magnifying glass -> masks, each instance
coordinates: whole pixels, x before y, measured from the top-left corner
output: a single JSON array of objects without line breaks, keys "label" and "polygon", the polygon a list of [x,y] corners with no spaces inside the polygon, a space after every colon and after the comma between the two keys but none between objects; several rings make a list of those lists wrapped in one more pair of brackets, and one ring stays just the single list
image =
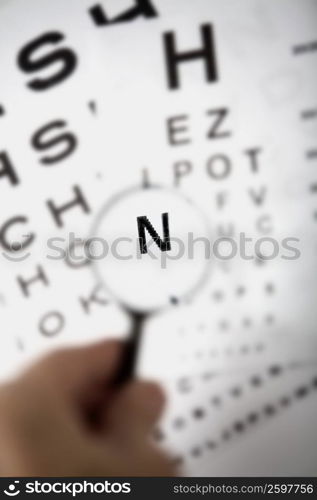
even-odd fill
[{"label": "magnifying glass", "polygon": [[211,233],[208,220],[202,212],[190,199],[173,189],[152,185],[147,187],[133,187],[115,195],[102,207],[93,224],[88,242],[93,271],[98,281],[131,319],[131,329],[125,348],[120,368],[114,381],[115,384],[121,384],[133,377],[137,359],[138,351],[145,322],[168,308],[191,302],[207,281],[210,273],[210,259]]}]

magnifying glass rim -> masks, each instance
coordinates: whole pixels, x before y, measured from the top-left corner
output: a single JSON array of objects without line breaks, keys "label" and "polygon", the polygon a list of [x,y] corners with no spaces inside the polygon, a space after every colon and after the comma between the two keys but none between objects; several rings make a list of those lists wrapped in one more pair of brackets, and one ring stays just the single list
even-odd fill
[{"label": "magnifying glass rim", "polygon": [[[125,189],[113,195],[101,208],[95,217],[89,234],[88,241],[95,237],[98,228],[106,213],[111,211],[112,207],[116,205],[121,199],[135,193],[153,189],[166,191],[181,198],[196,209],[204,222],[206,229],[206,233],[211,239],[212,233],[209,221],[206,216],[189,197],[184,194],[179,192],[177,189],[156,184],[152,184],[144,186],[136,185]],[[149,316],[161,311],[171,308],[173,304],[168,304],[151,309],[144,308],[144,310],[129,306],[124,300],[120,299],[116,293],[111,289],[99,271],[99,262],[93,259],[91,265],[93,273],[97,279],[97,283],[101,284],[118,305],[129,313]],[[200,278],[193,287],[180,297],[180,301],[188,302],[201,290],[208,281],[211,271],[211,259],[206,257],[206,264]]]}]

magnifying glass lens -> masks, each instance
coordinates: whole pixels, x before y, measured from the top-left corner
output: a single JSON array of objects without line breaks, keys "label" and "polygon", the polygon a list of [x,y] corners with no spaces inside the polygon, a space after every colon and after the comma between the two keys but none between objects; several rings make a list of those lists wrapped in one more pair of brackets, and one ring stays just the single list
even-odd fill
[{"label": "magnifying glass lens", "polygon": [[186,198],[171,190],[158,188],[134,189],[116,197],[103,208],[98,216],[89,241],[89,251],[99,278],[111,295],[122,305],[133,312],[150,313],[174,304],[189,300],[207,277],[209,264],[210,235],[207,223],[201,212]]}]

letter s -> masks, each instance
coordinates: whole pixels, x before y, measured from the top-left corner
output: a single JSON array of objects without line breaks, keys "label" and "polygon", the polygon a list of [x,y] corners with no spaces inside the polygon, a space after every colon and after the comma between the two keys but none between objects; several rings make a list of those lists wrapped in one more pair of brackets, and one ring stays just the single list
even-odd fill
[{"label": "letter s", "polygon": [[122,492],[125,493],[130,493],[131,491],[131,484],[129,483],[123,483],[122,486]]},{"label": "letter s", "polygon": [[35,489],[34,488],[34,483],[29,482],[31,483],[26,483],[26,492],[29,493],[34,493]]},{"label": "letter s", "polygon": [[20,69],[26,73],[32,73],[44,69],[60,61],[61,67],[54,74],[46,78],[38,79],[35,78],[27,83],[28,87],[35,91],[44,91],[62,82],[72,74],[76,68],[77,64],[77,57],[74,51],[68,48],[60,48],[40,57],[32,57],[35,52],[41,49],[45,46],[59,43],[65,38],[63,34],[55,31],[53,32],[48,32],[33,40],[23,47],[18,54],[17,63]]},{"label": "letter s", "polygon": [[296,260],[300,258],[301,256],[301,251],[297,248],[290,245],[288,244],[292,242],[299,243],[300,243],[300,239],[296,238],[292,237],[294,238],[289,237],[282,240],[282,248],[286,250],[288,250],[292,252],[292,256],[282,255],[281,258],[285,260]]},{"label": "letter s", "polygon": [[74,153],[77,147],[78,143],[76,136],[72,132],[65,130],[67,123],[62,120],[56,120],[45,125],[37,131],[34,134],[31,139],[31,143],[34,149],[38,151],[44,151],[49,150],[55,146],[59,146],[60,152],[50,156],[49,155],[45,156],[40,159],[40,163],[47,165],[52,165],[62,161]]}]

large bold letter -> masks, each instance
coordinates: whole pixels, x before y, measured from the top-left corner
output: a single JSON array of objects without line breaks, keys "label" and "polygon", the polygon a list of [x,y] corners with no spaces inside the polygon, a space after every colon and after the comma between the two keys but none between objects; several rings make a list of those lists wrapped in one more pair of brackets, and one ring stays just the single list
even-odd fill
[{"label": "large bold letter", "polygon": [[141,216],[137,218],[138,232],[139,238],[139,242],[141,254],[147,254],[147,245],[146,241],[145,228],[151,236],[152,236],[153,240],[162,252],[170,251],[171,247],[169,229],[168,213],[162,213],[163,237],[163,241],[160,237],[154,228],[149,220],[146,216]]},{"label": "large bold letter", "polygon": [[56,44],[64,40],[64,35],[58,32],[49,32],[32,41],[22,48],[18,55],[18,59],[17,62],[20,69],[26,73],[32,73],[37,71],[46,69],[50,66],[60,62],[61,66],[59,70],[55,72],[52,76],[40,79],[31,80],[27,85],[30,88],[35,91],[41,91],[46,90],[60,83],[70,76],[74,71],[77,65],[77,56],[70,48],[62,48],[36,58],[32,57],[35,52],[43,50],[43,46]]},{"label": "large bold letter", "polygon": [[202,48],[200,48],[185,52],[177,52],[176,49],[175,37],[173,32],[168,32],[164,34],[164,42],[167,67],[168,84],[171,89],[176,89],[180,87],[179,79],[178,66],[181,63],[202,59],[205,64],[206,78],[208,82],[215,82],[218,78],[214,39],[213,38],[213,27],[210,25],[203,25],[201,28],[201,33],[203,45]]},{"label": "large bold letter", "polygon": [[104,26],[106,25],[132,21],[139,16],[143,16],[149,18],[157,17],[157,13],[149,0],[137,0],[136,5],[113,19],[109,19],[106,14],[102,6],[98,4],[89,9],[90,14],[96,26]]}]

